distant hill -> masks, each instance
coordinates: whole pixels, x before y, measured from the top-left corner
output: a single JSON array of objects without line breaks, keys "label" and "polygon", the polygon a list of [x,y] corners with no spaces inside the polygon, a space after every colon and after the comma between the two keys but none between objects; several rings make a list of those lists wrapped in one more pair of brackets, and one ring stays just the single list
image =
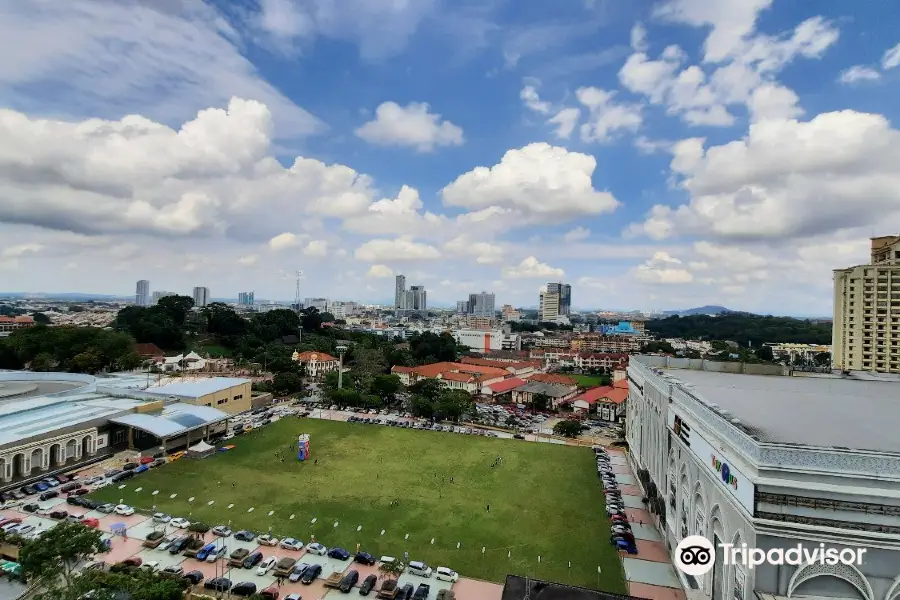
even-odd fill
[{"label": "distant hill", "polygon": [[647,330],[661,338],[673,338],[734,341],[744,347],[751,343],[755,348],[764,343],[806,343],[827,345],[831,343],[832,331],[832,324],[828,322],[818,322],[806,319],[756,315],[748,313],[729,311],[713,316],[701,314],[683,316],[675,315],[645,322]]},{"label": "distant hill", "polygon": [[681,316],[704,315],[717,315],[725,313],[735,312],[725,307],[716,305],[708,305],[679,311],[665,311],[662,313],[666,316]]},{"label": "distant hill", "polygon": [[[0,291],[0,298],[17,299],[51,300],[68,301],[107,300],[112,300],[126,298],[122,296],[104,294],[66,293],[40,293],[18,292],[4,292]],[[132,299],[133,295],[127,297]]]}]

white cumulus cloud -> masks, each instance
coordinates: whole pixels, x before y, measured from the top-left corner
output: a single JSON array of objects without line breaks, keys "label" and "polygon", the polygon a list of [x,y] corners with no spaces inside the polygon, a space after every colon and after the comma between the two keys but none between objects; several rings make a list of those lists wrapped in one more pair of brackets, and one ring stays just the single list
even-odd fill
[{"label": "white cumulus cloud", "polygon": [[367,272],[365,277],[372,278],[390,278],[394,277],[394,272],[390,268],[385,265],[376,264],[371,266]]},{"label": "white cumulus cloud", "polygon": [[441,257],[440,250],[428,244],[415,242],[408,238],[398,238],[396,239],[376,239],[365,242],[355,251],[355,258],[367,262],[391,262],[433,260]]},{"label": "white cumulus cloud", "polygon": [[447,120],[441,120],[441,115],[432,113],[428,104],[412,102],[405,107],[391,101],[382,103],[376,110],[375,119],[366,123],[356,130],[357,136],[375,145],[410,147],[420,152],[432,152],[436,147],[457,146],[462,145],[464,141],[463,129]]},{"label": "white cumulus cloud", "polygon": [[634,275],[637,280],[643,283],[656,284],[683,284],[693,282],[693,276],[690,271],[684,268],[681,261],[665,252],[656,252],[651,259],[640,265],[634,271]]},{"label": "white cumulus cloud", "polygon": [[855,65],[841,72],[839,78],[840,83],[851,84],[868,81],[876,81],[881,78],[881,74],[873,68],[862,65]]},{"label": "white cumulus cloud", "polygon": [[557,278],[565,276],[563,269],[552,267],[545,263],[540,262],[536,257],[531,256],[524,259],[519,265],[506,267],[503,271],[503,277],[507,279],[524,279]]}]

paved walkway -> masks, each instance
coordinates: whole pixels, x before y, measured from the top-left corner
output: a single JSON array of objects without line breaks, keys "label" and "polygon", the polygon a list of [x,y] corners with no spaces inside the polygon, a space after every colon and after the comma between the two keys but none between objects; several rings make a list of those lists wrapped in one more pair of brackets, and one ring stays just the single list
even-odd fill
[{"label": "paved walkway", "polygon": [[669,553],[660,534],[653,524],[655,519],[644,507],[642,500],[642,493],[636,477],[631,471],[623,451],[616,448],[608,448],[611,466],[619,485],[626,514],[631,524],[638,552],[635,556],[621,553],[629,593],[634,596],[651,600],[686,600],[686,595],[670,561]]}]

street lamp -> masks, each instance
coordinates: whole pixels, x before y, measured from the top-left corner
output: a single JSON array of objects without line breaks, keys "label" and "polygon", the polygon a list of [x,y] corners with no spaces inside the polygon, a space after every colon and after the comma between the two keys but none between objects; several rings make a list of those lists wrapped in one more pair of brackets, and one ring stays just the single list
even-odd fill
[{"label": "street lamp", "polygon": [[335,347],[339,355],[339,368],[338,389],[342,389],[343,361],[343,357],[348,347],[343,345],[339,345]]}]

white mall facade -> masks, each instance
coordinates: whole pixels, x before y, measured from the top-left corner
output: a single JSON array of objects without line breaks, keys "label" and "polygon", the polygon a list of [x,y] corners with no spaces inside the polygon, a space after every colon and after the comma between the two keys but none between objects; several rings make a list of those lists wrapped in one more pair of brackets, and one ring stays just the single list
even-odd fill
[{"label": "white mall facade", "polygon": [[[638,476],[659,530],[671,553],[686,535],[703,535],[716,544],[744,544],[765,550],[803,546],[866,549],[864,565],[858,567],[844,565],[762,566],[751,569],[724,565],[720,549],[714,570],[697,579],[681,575],[689,598],[712,598],[716,600],[750,600],[756,597],[820,597],[871,600],[893,600],[900,595],[900,453],[803,446],[783,439],[780,443],[762,442],[719,406],[717,398],[701,398],[678,379],[679,369],[711,370],[724,363],[632,355],[628,370],[627,437],[632,465]],[[759,411],[778,409],[761,393]],[[880,415],[858,415],[862,419],[878,419]],[[744,375],[721,375],[739,381]],[[815,415],[810,415],[810,427],[815,427]]]}]

